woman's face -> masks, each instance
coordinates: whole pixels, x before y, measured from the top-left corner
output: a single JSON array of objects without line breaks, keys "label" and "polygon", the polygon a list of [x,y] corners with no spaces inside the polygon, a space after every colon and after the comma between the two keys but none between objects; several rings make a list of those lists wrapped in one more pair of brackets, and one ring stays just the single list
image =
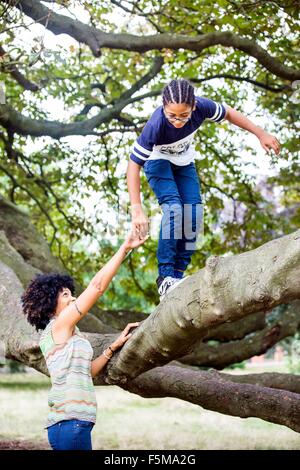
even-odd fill
[{"label": "woman's face", "polygon": [[55,316],[58,316],[62,310],[76,300],[76,297],[73,296],[69,288],[63,288],[61,292],[59,292],[58,296],[57,305],[55,313]]},{"label": "woman's face", "polygon": [[193,110],[191,106],[187,104],[183,103],[168,103],[168,104],[164,106],[164,112],[166,117],[172,125],[176,128],[182,128],[190,118]]}]

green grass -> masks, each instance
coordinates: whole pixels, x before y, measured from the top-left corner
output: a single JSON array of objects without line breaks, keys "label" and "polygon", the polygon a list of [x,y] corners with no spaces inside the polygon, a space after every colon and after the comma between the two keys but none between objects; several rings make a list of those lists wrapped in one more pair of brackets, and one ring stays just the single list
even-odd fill
[{"label": "green grass", "polygon": [[[98,406],[97,422],[92,433],[94,449],[300,449],[300,434],[285,427],[273,424],[254,418],[242,419],[204,410],[196,405],[172,398],[156,399],[146,399],[122,390],[114,385],[109,387],[96,387]],[[23,439],[47,446],[47,432],[43,429],[47,413],[47,398],[50,382],[48,378],[40,374],[27,374],[0,375],[0,439]]]},{"label": "green grass", "polygon": [[50,379],[42,374],[17,373],[15,374],[0,374],[0,387],[3,391],[3,389],[19,391],[31,390],[34,391],[43,389],[48,390],[50,386]]}]

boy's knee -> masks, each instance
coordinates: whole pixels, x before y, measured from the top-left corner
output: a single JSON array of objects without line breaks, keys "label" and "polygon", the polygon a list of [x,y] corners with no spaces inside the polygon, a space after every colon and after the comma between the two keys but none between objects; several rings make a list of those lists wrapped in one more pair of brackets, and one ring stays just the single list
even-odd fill
[{"label": "boy's knee", "polygon": [[181,198],[178,196],[173,196],[175,195],[169,196],[171,195],[164,195],[166,196],[162,196],[159,200],[159,203],[163,211],[168,211],[174,209],[178,210],[179,207],[182,212],[183,204]]}]

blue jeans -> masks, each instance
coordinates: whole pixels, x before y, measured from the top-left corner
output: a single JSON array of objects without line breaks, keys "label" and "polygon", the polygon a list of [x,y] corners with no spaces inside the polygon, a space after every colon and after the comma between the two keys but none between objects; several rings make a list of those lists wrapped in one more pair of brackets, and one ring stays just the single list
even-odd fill
[{"label": "blue jeans", "polygon": [[94,424],[93,422],[83,421],[75,419],[70,420],[64,420],[57,423],[47,428],[48,434],[48,438],[50,445],[53,450],[92,450],[91,433]]},{"label": "blue jeans", "polygon": [[170,161],[161,159],[162,160],[147,160],[144,166],[144,170],[148,181],[158,200],[163,212],[160,231],[157,253],[159,275],[164,277],[169,276],[178,278],[182,278],[183,274],[191,260],[192,255],[196,249],[196,240],[201,228],[203,210],[199,180],[194,161],[185,166],[179,166],[172,163]]}]

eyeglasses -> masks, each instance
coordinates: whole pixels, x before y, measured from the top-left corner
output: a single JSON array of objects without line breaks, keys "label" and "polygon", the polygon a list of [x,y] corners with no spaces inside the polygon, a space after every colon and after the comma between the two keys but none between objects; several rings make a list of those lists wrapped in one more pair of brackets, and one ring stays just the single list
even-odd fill
[{"label": "eyeglasses", "polygon": [[189,112],[189,116],[185,118],[179,118],[171,116],[167,113],[164,111],[165,116],[170,122],[174,122],[179,121],[177,122],[182,122],[184,123],[189,121],[191,117],[192,111]]}]

